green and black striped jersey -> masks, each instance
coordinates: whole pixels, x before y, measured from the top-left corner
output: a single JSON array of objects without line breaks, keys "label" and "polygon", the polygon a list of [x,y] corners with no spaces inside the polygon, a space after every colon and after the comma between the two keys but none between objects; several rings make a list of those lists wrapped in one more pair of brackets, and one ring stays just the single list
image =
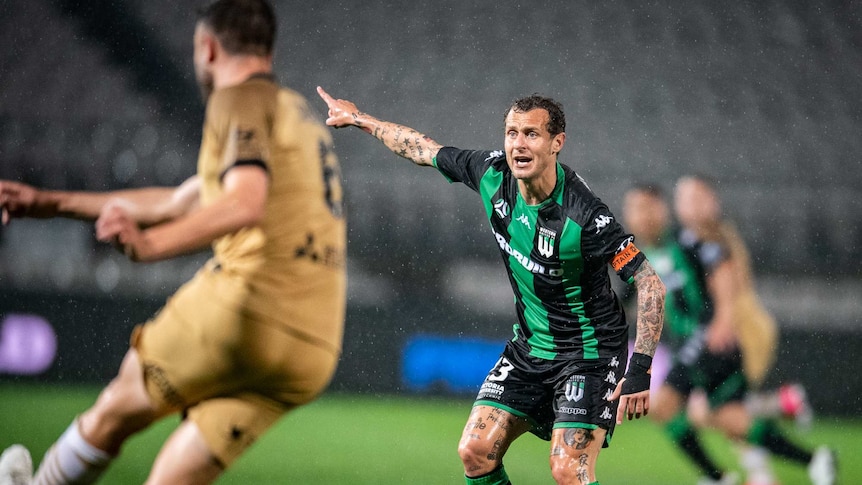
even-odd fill
[{"label": "green and black striped jersey", "polygon": [[702,259],[708,264],[712,264],[714,245],[705,246],[690,236],[679,238],[677,233],[669,231],[658,244],[641,248],[666,287],[664,330],[661,340],[677,350],[702,326],[708,323],[712,315],[712,306],[705,280],[705,268]]},{"label": "green and black striped jersey", "polygon": [[612,289],[607,268],[609,263],[624,281],[631,283],[635,272],[645,258],[633,243],[633,235],[627,234],[608,208],[573,170],[557,163],[557,185],[548,199],[537,205],[527,205],[519,193],[517,181],[512,175],[502,151],[477,151],[443,147],[434,159],[434,166],[451,182],[461,182],[480,194],[496,241],[501,253],[514,294],[518,321],[514,326],[514,343],[524,348],[532,356],[544,359],[590,359],[607,358],[617,354],[627,343],[628,327],[622,306]]}]

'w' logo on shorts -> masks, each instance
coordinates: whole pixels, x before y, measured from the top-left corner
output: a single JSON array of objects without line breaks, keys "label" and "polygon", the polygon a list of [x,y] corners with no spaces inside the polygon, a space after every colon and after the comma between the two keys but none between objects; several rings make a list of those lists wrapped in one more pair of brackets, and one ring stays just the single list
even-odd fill
[{"label": "'w' logo on shorts", "polygon": [[585,380],[585,376],[572,376],[566,384],[565,391],[565,396],[567,400],[575,402],[579,401],[584,397]]}]

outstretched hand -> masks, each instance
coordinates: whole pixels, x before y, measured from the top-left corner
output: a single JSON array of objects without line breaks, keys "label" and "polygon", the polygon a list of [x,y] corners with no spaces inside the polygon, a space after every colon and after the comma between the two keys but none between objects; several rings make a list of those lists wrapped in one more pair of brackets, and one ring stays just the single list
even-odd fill
[{"label": "outstretched hand", "polygon": [[139,226],[129,213],[128,209],[122,201],[117,200],[108,202],[103,208],[95,225],[96,229],[96,236],[99,241],[110,243],[121,252],[135,262],[144,259],[147,241]]},{"label": "outstretched hand", "polygon": [[337,128],[354,125],[361,126],[358,120],[361,113],[355,104],[347,100],[332,98],[322,87],[318,86],[317,91],[320,96],[326,103],[328,107],[328,117],[325,124]]},{"label": "outstretched hand", "polygon": [[25,184],[6,180],[0,180],[0,220],[4,225],[9,223],[12,218],[18,218],[32,215],[39,216],[32,213],[38,193],[38,189]]}]

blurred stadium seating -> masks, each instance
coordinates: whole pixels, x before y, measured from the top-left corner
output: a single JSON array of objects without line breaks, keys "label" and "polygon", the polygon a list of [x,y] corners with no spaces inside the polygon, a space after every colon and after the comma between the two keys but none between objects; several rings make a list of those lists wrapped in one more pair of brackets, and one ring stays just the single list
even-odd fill
[{"label": "blurred stadium seating", "polygon": [[[317,103],[314,86],[323,84],[334,96],[352,99],[369,112],[412,126],[441,142],[465,147],[494,148],[501,146],[500,120],[511,99],[538,91],[563,101],[568,115],[568,143],[562,155],[615,210],[629,183],[646,179],[670,187],[676,177],[694,171],[714,178],[751,249],[766,301],[783,325],[849,327],[859,323],[862,261],[857,255],[862,234],[862,8],[858,2],[779,0],[764,2],[641,2],[539,1],[489,6],[454,0],[423,2],[333,0],[325,2],[276,1],[281,23],[275,61],[279,78]],[[0,11],[0,176],[54,188],[101,189],[177,183],[194,171],[202,109],[191,71],[191,39],[195,14],[185,3],[166,0],[32,0],[3,2]],[[448,187],[442,177],[409,167],[357,131],[334,132],[349,197],[352,314],[396,322],[395,335],[430,329],[506,337],[511,297],[496,282],[488,285],[487,301],[472,304],[453,289],[465,286],[451,279],[465,267],[503,279],[478,200],[464,187]],[[94,241],[88,226],[22,221],[0,231],[0,288],[163,298],[188,276],[202,256],[146,267],[132,265]],[[417,320],[418,310],[400,308],[419,299],[428,318]],[[0,311],[15,310],[6,296]]]}]

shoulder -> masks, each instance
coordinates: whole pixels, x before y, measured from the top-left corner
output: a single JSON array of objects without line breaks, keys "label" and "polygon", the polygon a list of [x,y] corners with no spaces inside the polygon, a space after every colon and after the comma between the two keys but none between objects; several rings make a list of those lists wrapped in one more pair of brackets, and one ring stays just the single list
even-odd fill
[{"label": "shoulder", "polygon": [[571,168],[561,163],[565,177],[565,187],[562,199],[561,204],[565,213],[568,217],[582,226],[600,216],[604,218],[613,218],[608,208],[604,203],[591,189],[585,180]]},{"label": "shoulder", "polygon": [[508,165],[506,161],[505,153],[501,150],[486,150],[464,149],[448,146],[441,148],[435,157],[435,162],[438,168],[447,168],[455,170],[462,169],[468,169],[472,172],[480,171],[484,172],[492,168],[496,171],[504,174],[509,172]]},{"label": "shoulder", "polygon": [[492,164],[501,164],[506,165],[506,160],[505,153],[501,150],[487,150],[465,149],[449,146],[443,146],[438,152],[438,157],[454,160],[477,161]]},{"label": "shoulder", "polygon": [[236,111],[250,108],[256,106],[261,106],[274,105],[273,101],[277,94],[282,89],[275,82],[265,79],[251,79],[239,84],[219,89],[213,92],[210,97],[207,107],[208,111],[220,112],[225,111]]}]

